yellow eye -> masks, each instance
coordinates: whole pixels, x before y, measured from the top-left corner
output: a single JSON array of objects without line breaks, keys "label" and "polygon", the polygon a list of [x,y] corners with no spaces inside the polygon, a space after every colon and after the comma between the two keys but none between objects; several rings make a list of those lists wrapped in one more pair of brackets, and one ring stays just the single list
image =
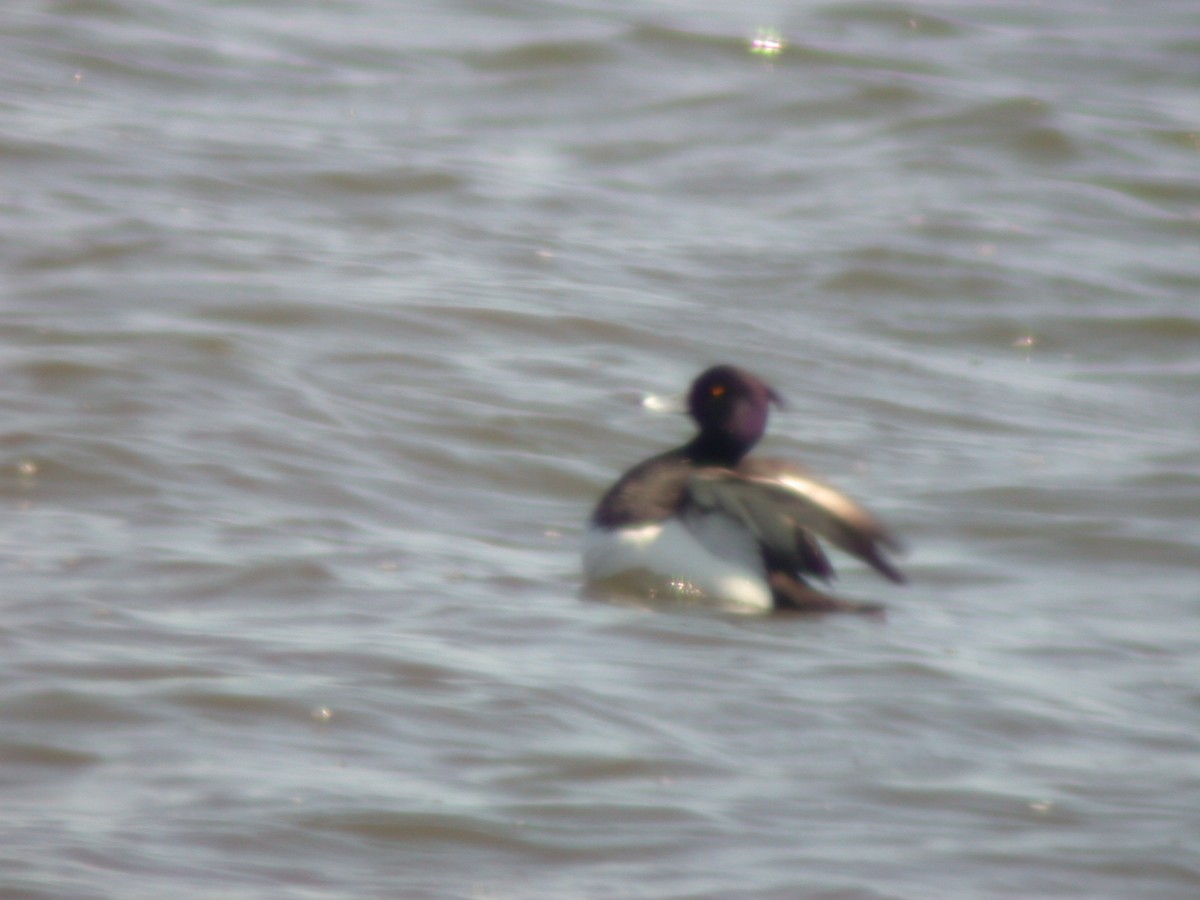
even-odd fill
[{"label": "yellow eye", "polygon": [[726,391],[726,386],[719,384],[715,385],[711,388],[711,395],[717,398],[721,397]]}]

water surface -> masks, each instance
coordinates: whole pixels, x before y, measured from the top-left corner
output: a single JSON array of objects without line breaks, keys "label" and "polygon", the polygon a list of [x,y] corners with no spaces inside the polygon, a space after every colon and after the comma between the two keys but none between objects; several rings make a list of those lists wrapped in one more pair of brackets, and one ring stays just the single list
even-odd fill
[{"label": "water surface", "polygon": [[[1191,2],[689,3],[504,2],[180,5],[140,0],[19,3],[3,17],[0,367],[0,558],[5,586],[0,624],[0,894],[27,897],[295,896],[728,898],[1193,897],[1200,893],[1200,548],[1200,111],[1196,99],[1200,22]],[[763,450],[800,458],[870,506],[906,538],[911,586],[898,590],[841,557],[841,591],[888,604],[888,618],[742,618],[591,603],[581,596],[577,541],[594,498],[630,463],[684,439],[687,423],[640,407],[643,394],[672,392],[717,360],[752,367],[789,400]],[[782,53],[753,53],[754,39],[784,42]]]}]

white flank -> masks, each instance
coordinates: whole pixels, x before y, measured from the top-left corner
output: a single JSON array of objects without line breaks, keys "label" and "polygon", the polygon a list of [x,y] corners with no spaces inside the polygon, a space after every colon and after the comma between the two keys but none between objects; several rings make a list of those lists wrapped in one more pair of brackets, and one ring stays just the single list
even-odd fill
[{"label": "white flank", "polygon": [[703,529],[705,539],[723,538],[715,553],[690,528],[675,520],[613,530],[590,528],[583,538],[584,572],[589,580],[602,581],[630,573],[650,573],[676,589],[683,584],[701,593],[712,602],[757,611],[770,610],[773,606],[772,596],[750,535],[726,516],[707,516]]}]

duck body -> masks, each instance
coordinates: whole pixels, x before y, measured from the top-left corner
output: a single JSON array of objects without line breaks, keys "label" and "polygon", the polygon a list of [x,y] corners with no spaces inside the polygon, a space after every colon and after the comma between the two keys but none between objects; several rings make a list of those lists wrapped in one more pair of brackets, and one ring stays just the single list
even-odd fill
[{"label": "duck body", "polygon": [[774,607],[772,596],[766,584],[762,561],[755,537],[734,518],[716,511],[707,511],[690,503],[689,484],[697,469],[674,451],[640,463],[623,476],[597,506],[584,540],[585,570],[592,581],[631,575],[644,580],[653,591],[660,580],[673,592],[714,600],[719,604],[765,611]]},{"label": "duck body", "polygon": [[786,609],[806,611],[876,611],[879,607],[843,600],[811,588],[806,579],[831,580],[835,572],[815,536],[819,535],[863,560],[893,582],[905,580],[883,554],[881,547],[896,547],[892,538],[866,511],[840,492],[820,483],[802,468],[781,460],[744,458],[765,431],[769,405],[780,401],[774,391],[751,374],[731,366],[716,366],[699,375],[689,391],[688,408],[700,431],[689,443],[648,459],[627,471],[602,497],[593,512],[584,541],[584,571],[590,583],[619,582],[624,588],[670,594],[750,613]]}]

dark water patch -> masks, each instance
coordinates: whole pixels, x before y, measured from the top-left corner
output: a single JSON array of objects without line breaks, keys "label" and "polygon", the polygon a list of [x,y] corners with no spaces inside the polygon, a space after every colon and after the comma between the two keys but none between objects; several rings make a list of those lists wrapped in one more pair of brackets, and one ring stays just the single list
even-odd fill
[{"label": "dark water patch", "polygon": [[1025,547],[1030,556],[1059,561],[1065,556],[1100,569],[1126,571],[1154,569],[1177,570],[1182,574],[1200,567],[1200,547],[1186,536],[1172,537],[1142,537],[1119,533],[1097,533],[1097,528],[1077,527],[1047,529],[1039,541]]},{"label": "dark water patch", "polygon": [[[894,44],[876,48],[874,53],[858,52],[834,40],[821,40],[814,31],[779,32],[763,27],[757,33],[752,26],[740,31],[708,32],[676,27],[642,23],[629,33],[635,46],[649,51],[659,63],[673,62],[681,66],[697,66],[710,59],[741,63],[740,71],[776,73],[795,68],[836,68],[854,72],[889,71],[916,74],[936,71],[923,60],[896,54]],[[782,40],[782,48],[776,53],[755,56],[753,42],[765,37]]]},{"label": "dark water patch", "polygon": [[[659,139],[645,138],[633,140],[622,138],[615,141],[608,141],[592,139],[574,149],[574,153],[582,162],[602,168],[621,168],[675,159],[680,151],[677,141],[670,139]],[[709,105],[727,102],[728,98],[694,97],[675,99],[664,105],[658,111],[665,113],[704,107]]]},{"label": "dark water patch", "polygon": [[[14,270],[25,275],[65,271],[73,272],[83,268],[118,268],[130,266],[141,260],[163,252],[166,246],[161,236],[135,233],[123,236],[117,233],[122,229],[108,225],[101,231],[75,236],[69,243],[50,248],[43,247],[29,252],[14,262]],[[140,223],[126,223],[126,227],[135,232],[141,229]]]},{"label": "dark water patch", "polygon": [[[1200,149],[1200,129],[1151,129],[1147,133],[1165,146],[1185,151],[1185,158],[1194,160]],[[1195,52],[1200,56],[1200,45]]]},{"label": "dark water patch", "polygon": [[1094,183],[1115,190],[1164,210],[1169,210],[1187,217],[1193,236],[1200,232],[1200,225],[1196,225],[1200,210],[1200,185],[1191,180],[1144,177],[1123,177],[1105,176],[1092,179]]},{"label": "dark water patch", "polygon": [[257,724],[265,724],[271,721],[307,726],[311,726],[314,720],[314,711],[312,705],[294,699],[264,694],[242,693],[232,686],[228,689],[215,691],[192,689],[168,692],[160,696],[174,707],[190,709],[205,719],[222,722],[249,722]]},{"label": "dark water patch", "polygon": [[360,193],[373,198],[459,191],[468,183],[462,176],[443,170],[421,171],[406,167],[394,167],[387,170],[366,171],[356,170],[311,173],[304,176],[304,181],[323,191],[327,191],[343,196]]},{"label": "dark water patch", "polygon": [[939,144],[960,149],[968,146],[1004,154],[1022,162],[1048,166],[1063,166],[1083,159],[1086,154],[1085,146],[1076,139],[1073,130],[1058,122],[1052,106],[1044,100],[1034,97],[1015,97],[978,104],[937,115],[922,114],[914,115],[893,126],[893,130],[905,133],[920,133],[927,139],[935,139]]},{"label": "dark water patch", "polygon": [[[1130,477],[1126,481],[1129,488],[1138,493],[1144,502],[1169,502],[1175,499],[1185,499],[1193,493],[1200,493],[1200,470],[1194,465],[1189,468],[1174,468],[1168,471],[1161,470],[1148,472]],[[1189,459],[1193,463],[1200,462],[1200,454],[1196,454]]]},{"label": "dark water patch", "polygon": [[[989,872],[978,885],[995,891],[997,896],[1009,896],[1033,890],[1044,896],[1074,897],[1135,894],[1141,897],[1170,899],[1187,895],[1200,885],[1200,872],[1182,858],[1185,850],[1181,844],[1171,847],[1165,841],[1155,841],[1152,845],[1132,847],[1125,845],[1102,852],[1080,852],[1079,839],[1069,837],[1077,828],[1058,838],[1048,838],[1047,834],[1054,834],[1055,821],[1048,821],[1045,829],[1038,829],[1031,835],[1008,837],[989,846],[972,848],[965,854],[973,863],[988,867]],[[1049,802],[1050,811],[1057,807]]]},{"label": "dark water patch", "polygon": [[[1181,269],[1166,270],[1140,266],[1131,266],[1130,271],[1139,281],[1165,289],[1173,295],[1189,295],[1200,294],[1200,273]],[[1176,229],[1181,233],[1185,231],[1193,234],[1196,226],[1191,223],[1179,222]]]},{"label": "dark water patch", "polygon": [[[280,597],[295,601],[310,597],[323,596],[338,578],[328,564],[310,558],[285,557],[276,559],[252,559],[241,565],[223,567],[220,573],[201,582],[193,579],[186,590],[197,599],[212,599],[228,597]],[[254,531],[255,538],[269,544],[267,537],[259,528]],[[230,541],[236,541],[236,536],[230,535]]]},{"label": "dark water patch", "polygon": [[0,472],[12,473],[8,480],[0,476],[0,491],[7,489],[11,495],[35,502],[70,501],[73,506],[83,499],[109,496],[152,498],[161,494],[163,483],[159,478],[170,473],[171,467],[142,448],[130,448],[125,440],[75,436],[67,439],[51,434],[16,434],[7,436],[3,443],[18,451],[7,466],[0,467]]},{"label": "dark water patch", "polygon": [[1047,126],[1022,129],[1010,134],[1006,143],[1009,149],[1019,158],[1032,163],[1050,166],[1064,165],[1084,158],[1085,150],[1065,129]]},{"label": "dark water patch", "polygon": [[609,41],[565,38],[559,41],[531,41],[505,50],[485,52],[475,51],[462,54],[462,58],[480,72],[513,72],[526,73],[545,70],[558,72],[579,68],[586,68],[615,61],[618,57]]},{"label": "dark water patch", "polygon": [[[196,317],[203,321],[260,326],[277,335],[281,329],[312,329],[325,331],[345,321],[344,314],[301,300],[283,300],[272,298],[258,298],[252,303],[224,303],[219,300],[207,304],[195,312]],[[352,311],[355,318],[373,316],[369,308],[359,306]],[[386,318],[374,313],[376,321],[382,324]]]},{"label": "dark water patch", "polygon": [[222,671],[213,667],[190,664],[136,661],[76,662],[60,659],[49,661],[37,661],[27,664],[25,668],[30,672],[51,676],[73,678],[94,683],[110,680],[116,682],[157,682],[217,678],[222,676]]},{"label": "dark water patch", "polygon": [[1073,516],[1089,513],[1108,513],[1121,507],[1126,499],[1108,483],[1102,485],[1090,484],[1083,488],[1063,485],[1056,489],[1048,489],[1043,485],[1008,484],[968,489],[948,490],[942,497],[952,499],[964,506],[994,510],[1012,510],[1041,517],[1040,521],[1049,523],[1051,516]]},{"label": "dark water patch", "polygon": [[957,273],[947,270],[959,268],[955,263],[943,260],[938,273],[925,268],[918,269],[908,268],[897,259],[885,262],[880,261],[867,268],[845,267],[842,272],[825,280],[821,285],[822,290],[840,294],[861,296],[884,295],[903,297],[921,296],[956,301],[965,298],[994,298],[1002,296],[1008,287],[1002,277],[979,271],[975,272],[961,271]]},{"label": "dark water patch", "polygon": [[665,61],[669,58],[698,63],[710,57],[745,57],[752,34],[726,33],[689,28],[683,25],[667,25],[640,21],[631,26],[626,38],[635,45],[650,52],[651,56]]},{"label": "dark water patch", "polygon": [[[466,852],[509,855],[514,854],[532,862],[601,861],[615,853],[636,858],[652,855],[679,843],[678,827],[697,821],[695,816],[644,804],[596,803],[584,807],[568,804],[539,805],[530,803],[511,806],[499,811],[414,811],[383,808],[348,811],[301,812],[291,819],[299,827],[325,833],[348,835],[377,844],[405,848],[406,853],[424,857],[455,858]],[[581,825],[580,813],[587,812],[587,825]]]},{"label": "dark water patch", "polygon": [[[89,350],[79,349],[68,357],[52,358],[42,355],[40,359],[29,360],[11,367],[9,377],[26,378],[31,382],[29,389],[40,394],[60,394],[74,397],[108,397],[111,392],[127,392],[136,394],[148,383],[147,373],[122,364],[119,355],[111,348],[94,347]],[[137,403],[129,403],[126,412],[137,408]]]},{"label": "dark water patch", "polygon": [[841,70],[844,74],[870,72],[898,73],[910,76],[924,76],[935,75],[938,71],[937,67],[917,57],[895,55],[893,46],[888,46],[886,54],[880,47],[871,53],[860,53],[806,42],[789,45],[775,64],[783,68],[811,68],[819,70]]},{"label": "dark water patch", "polygon": [[644,786],[648,789],[673,783],[677,779],[723,776],[724,769],[684,759],[670,760],[571,753],[558,755],[532,754],[508,759],[502,770],[489,778],[492,783],[520,789],[528,789],[535,795],[544,796],[564,792],[590,791],[612,784],[630,783]]},{"label": "dark water patch", "polygon": [[161,349],[176,365],[191,357],[228,357],[238,345],[233,335],[226,332],[207,332],[186,328],[180,330],[174,322],[170,327],[148,328],[109,320],[90,329],[81,329],[77,321],[64,320],[40,327],[12,322],[0,327],[1,333],[29,348],[37,348],[42,351],[39,361],[53,364],[59,361],[51,348],[63,351],[62,361],[111,367],[127,374],[136,373],[146,378],[150,374],[148,370],[132,362],[122,351]]},{"label": "dark water patch", "polygon": [[48,9],[57,15],[68,17],[107,19],[118,21],[127,20],[133,18],[134,14],[125,3],[114,0],[57,0],[48,5]]},{"label": "dark water patch", "polygon": [[846,29],[853,29],[859,26],[884,27],[894,36],[902,35],[910,37],[943,38],[957,37],[963,34],[965,25],[943,16],[937,16],[908,4],[898,3],[847,3],[836,6],[827,6],[819,9],[817,15],[824,21],[835,23]]},{"label": "dark water patch", "polygon": [[47,744],[35,744],[5,741],[0,741],[0,762],[6,766],[47,768],[71,770],[96,765],[104,760],[101,755],[77,749]]},{"label": "dark water patch", "polygon": [[789,96],[778,98],[779,104],[771,112],[772,116],[805,128],[820,128],[832,121],[840,122],[890,120],[902,109],[917,109],[928,100],[926,93],[911,76],[905,81],[897,81],[893,73],[877,71],[859,78],[853,83],[839,84],[837,92],[827,91],[800,99]]},{"label": "dark water patch", "polygon": [[134,724],[154,720],[154,716],[148,711],[119,697],[114,697],[100,689],[88,690],[65,688],[37,688],[10,694],[0,699],[0,707],[6,720],[27,723],[50,723],[98,726]]},{"label": "dark water patch", "polygon": [[303,812],[293,818],[297,827],[323,832],[348,835],[373,842],[417,848],[441,848],[447,853],[457,855],[469,848],[557,857],[555,850],[543,846],[514,823],[498,822],[487,817],[449,812],[412,812],[377,808],[376,810]]},{"label": "dark water patch", "polygon": [[16,135],[6,135],[0,139],[0,159],[9,165],[34,166],[43,166],[58,163],[67,163],[74,165],[98,164],[110,158],[106,152],[97,148],[86,148],[60,139],[44,138]]},{"label": "dark water patch", "polygon": [[1027,95],[964,103],[952,110],[934,115],[927,115],[909,118],[895,126],[902,131],[929,131],[945,135],[956,134],[963,136],[980,133],[1000,132],[1012,129],[1035,128],[1044,126],[1052,111],[1051,105],[1041,97]]},{"label": "dark water patch", "polygon": [[863,792],[863,799],[877,802],[886,798],[890,805],[904,808],[910,816],[929,815],[937,818],[943,828],[954,829],[970,827],[971,822],[988,821],[991,828],[997,828],[1043,824],[1047,827],[1080,826],[1085,820],[1082,813],[1067,806],[1051,805],[1045,813],[1039,807],[1040,795],[1029,792],[1022,794],[1010,789],[929,784],[925,783],[905,784],[901,778],[871,785]]},{"label": "dark water patch", "polygon": [[1177,315],[1135,316],[1090,315],[1069,318],[1051,317],[1040,319],[1037,331],[1063,348],[1069,348],[1081,362],[1108,362],[1143,359],[1164,367],[1174,360],[1194,360],[1200,345],[1200,318]]}]

